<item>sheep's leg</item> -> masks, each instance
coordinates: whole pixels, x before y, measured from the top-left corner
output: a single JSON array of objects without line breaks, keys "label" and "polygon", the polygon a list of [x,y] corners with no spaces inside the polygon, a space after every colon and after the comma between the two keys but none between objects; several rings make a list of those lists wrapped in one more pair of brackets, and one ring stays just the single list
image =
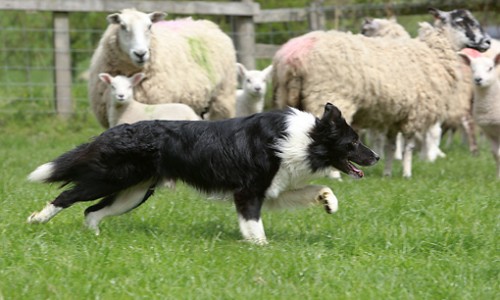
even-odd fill
[{"label": "sheep's leg", "polygon": [[335,213],[338,209],[338,201],[332,190],[328,187],[320,185],[307,185],[307,186],[297,189],[286,191],[282,193],[276,198],[267,198],[264,204],[265,208],[272,209],[278,209],[289,208],[312,205],[323,205],[327,213]]},{"label": "sheep's leg", "polygon": [[110,216],[114,216],[123,214],[137,207],[146,201],[154,192],[154,186],[152,186],[152,181],[146,181],[133,186],[119,192],[115,195],[107,197],[102,200],[98,203],[85,209],[85,222],[88,228],[94,230],[97,236],[99,234],[99,224],[103,218]]},{"label": "sheep's leg", "polygon": [[408,178],[412,177],[412,160],[413,150],[415,146],[415,138],[413,137],[406,137],[405,140],[405,145],[403,153],[403,177]]},{"label": "sheep's leg", "polygon": [[394,154],[394,159],[398,160],[402,160],[402,156],[404,144],[404,140],[403,136],[401,132],[397,132],[399,133],[396,135],[395,147]]},{"label": "sheep's leg", "polygon": [[433,163],[438,157],[444,157],[446,156],[439,147],[440,143],[442,131],[440,121],[431,126],[425,134],[423,143],[422,152],[423,159]]},{"label": "sheep's leg", "polygon": [[395,152],[396,146],[396,135],[388,134],[387,137],[386,143],[384,147],[385,153],[385,163],[383,175],[386,176],[392,176],[392,171]]},{"label": "sheep's leg", "polygon": [[469,112],[466,116],[462,117],[461,122],[463,128],[466,134],[466,135],[470,153],[475,156],[478,155],[478,148],[475,131],[475,124],[472,116]]},{"label": "sheep's leg", "polygon": [[492,139],[491,142],[491,149],[493,156],[495,160],[496,166],[497,179],[499,179],[500,181],[500,138],[496,138],[498,139]]}]

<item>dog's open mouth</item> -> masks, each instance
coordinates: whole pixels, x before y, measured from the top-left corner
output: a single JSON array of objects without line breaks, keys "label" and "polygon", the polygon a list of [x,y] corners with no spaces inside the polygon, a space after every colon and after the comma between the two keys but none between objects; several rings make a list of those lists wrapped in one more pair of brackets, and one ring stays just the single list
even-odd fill
[{"label": "dog's open mouth", "polygon": [[355,178],[362,178],[364,175],[363,171],[357,168],[352,162],[348,161],[347,160],[348,174]]}]

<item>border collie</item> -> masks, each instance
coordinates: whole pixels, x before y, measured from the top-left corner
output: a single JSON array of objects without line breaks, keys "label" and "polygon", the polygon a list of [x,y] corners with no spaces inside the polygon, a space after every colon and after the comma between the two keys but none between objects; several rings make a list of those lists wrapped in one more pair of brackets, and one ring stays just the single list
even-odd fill
[{"label": "border collie", "polygon": [[244,239],[259,244],[266,244],[266,238],[261,218],[261,209],[263,205],[276,208],[321,203],[329,214],[337,210],[337,200],[330,187],[306,184],[308,180],[324,175],[333,167],[356,178],[363,177],[363,172],[354,165],[369,166],[375,164],[379,159],[378,155],[361,143],[357,134],[344,120],[339,109],[328,102],[325,106],[324,115],[319,119],[309,113],[290,108],[284,110],[259,113],[247,117],[213,121],[144,121],[133,124],[125,124],[109,129],[89,142],[81,145],[50,162],[40,166],[28,176],[29,181],[58,182],[72,185],[39,212],[33,213],[28,219],[28,223],[45,223],[62,210],[80,201],[103,200],[85,209],[85,219],[87,226],[99,234],[98,224],[104,217],[122,214],[135,208],[144,202],[152,195],[157,184],[166,181],[181,180],[204,192],[228,192],[233,194],[239,221],[239,227]]}]

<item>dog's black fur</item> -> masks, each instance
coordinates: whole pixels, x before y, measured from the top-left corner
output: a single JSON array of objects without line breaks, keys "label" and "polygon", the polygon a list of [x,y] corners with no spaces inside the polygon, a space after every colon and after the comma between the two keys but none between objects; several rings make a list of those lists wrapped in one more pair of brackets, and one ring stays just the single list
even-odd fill
[{"label": "dog's black fur", "polygon": [[[248,220],[257,220],[260,216],[260,212],[266,193],[279,169],[281,163],[280,152],[284,151],[279,144],[290,136],[289,119],[296,111],[289,109],[281,111],[266,112],[247,117],[215,121],[144,121],[133,124],[125,124],[109,129],[90,142],[79,146],[54,160],[50,173],[41,181],[50,182],[61,182],[72,186],[61,193],[52,203],[55,207],[66,208],[79,201],[88,201],[103,198],[99,203],[87,208],[86,214],[103,208],[112,203],[119,192],[145,181],[152,181],[151,188],[145,195],[141,203],[151,195],[157,183],[164,180],[181,180],[204,192],[230,192],[234,194],[234,200],[239,214]],[[362,172],[353,166],[350,161],[362,165],[372,165],[378,160],[378,156],[360,142],[358,136],[342,117],[340,112],[334,105],[326,104],[324,117],[317,119],[308,133],[311,141],[307,147],[307,159],[311,174],[332,167],[357,177],[363,176]]]}]

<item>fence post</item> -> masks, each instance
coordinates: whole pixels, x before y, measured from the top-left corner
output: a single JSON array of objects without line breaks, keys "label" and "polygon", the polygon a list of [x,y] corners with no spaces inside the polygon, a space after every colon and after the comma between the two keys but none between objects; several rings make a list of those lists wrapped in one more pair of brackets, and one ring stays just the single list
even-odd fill
[{"label": "fence post", "polygon": [[309,10],[308,18],[309,24],[309,28],[311,31],[320,30],[325,30],[326,26],[326,19],[325,14],[322,8],[323,2],[325,1],[321,0],[315,0],[310,3]]},{"label": "fence post", "polygon": [[[234,40],[237,53],[237,60],[244,65],[249,69],[256,69],[255,58],[255,25],[253,17],[234,16],[233,20],[233,31],[235,32],[235,36]],[[248,3],[252,4],[254,0],[240,0],[244,3]]]},{"label": "fence post", "polygon": [[69,14],[66,12],[54,12],[53,15],[54,58],[55,66],[55,86],[56,108],[58,115],[65,117],[69,117],[73,112],[73,104],[71,98],[71,84],[72,80],[71,73],[71,60],[70,45],[69,22]]}]

